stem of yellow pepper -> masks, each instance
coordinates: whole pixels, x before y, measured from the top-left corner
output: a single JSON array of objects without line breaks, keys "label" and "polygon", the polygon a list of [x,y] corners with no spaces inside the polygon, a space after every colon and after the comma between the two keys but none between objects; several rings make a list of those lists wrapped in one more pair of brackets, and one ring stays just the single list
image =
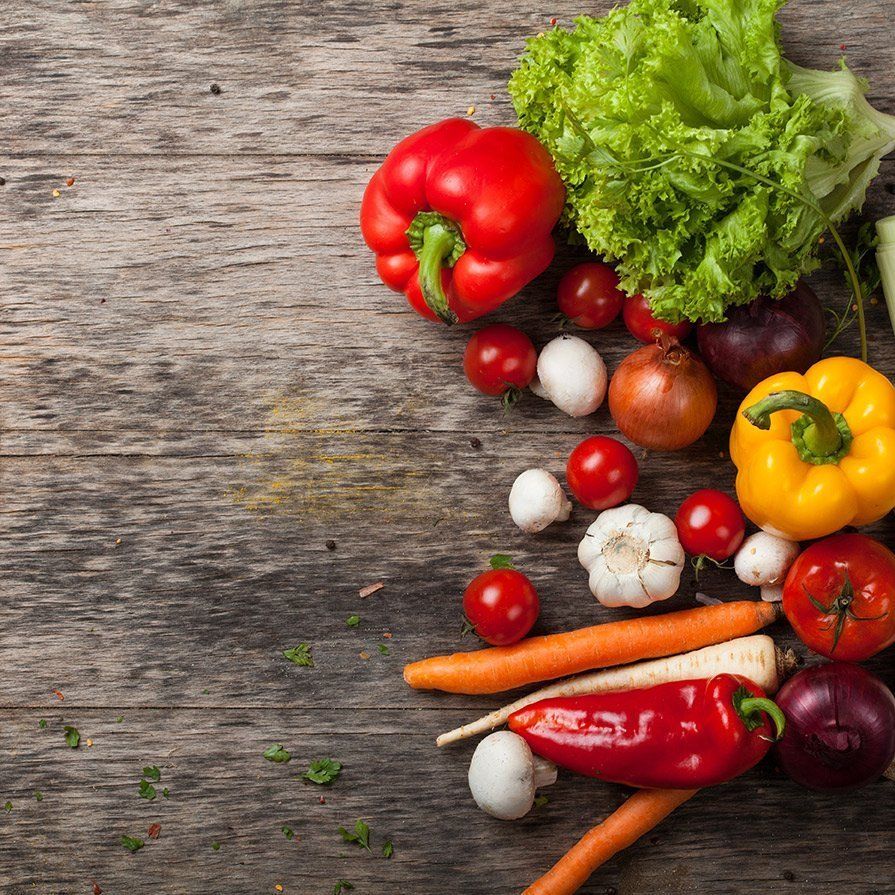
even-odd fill
[{"label": "stem of yellow pepper", "polygon": [[743,415],[750,423],[763,430],[770,428],[772,414],[784,410],[798,411],[802,414],[791,426],[792,441],[802,461],[816,465],[836,464],[848,453],[853,437],[847,422],[841,414],[831,412],[828,407],[816,398],[797,390],[783,390],[769,395],[743,411]]}]

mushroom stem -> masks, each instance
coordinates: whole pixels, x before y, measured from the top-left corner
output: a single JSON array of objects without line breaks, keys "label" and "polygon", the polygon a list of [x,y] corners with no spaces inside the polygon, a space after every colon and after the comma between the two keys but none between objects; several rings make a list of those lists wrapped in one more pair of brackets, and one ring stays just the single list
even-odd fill
[{"label": "mushroom stem", "polygon": [[548,760],[535,755],[533,755],[533,761],[534,771],[533,778],[535,790],[555,784],[558,776],[558,769],[556,765]]}]

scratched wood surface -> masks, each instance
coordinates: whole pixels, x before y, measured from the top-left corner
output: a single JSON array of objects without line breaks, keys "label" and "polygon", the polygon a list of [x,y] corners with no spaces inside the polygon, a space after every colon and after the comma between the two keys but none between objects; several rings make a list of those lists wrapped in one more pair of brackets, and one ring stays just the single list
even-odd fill
[{"label": "scratched wood surface", "polygon": [[[508,417],[467,388],[458,363],[466,335],[424,324],[378,282],[355,225],[360,194],[380,158],[397,139],[423,124],[474,106],[480,124],[511,122],[504,84],[526,36],[583,10],[581,2],[305,2],[7,2],[0,40],[0,515],[0,806],[0,891],[7,893],[188,893],[329,893],[340,878],[362,893],[517,893],[622,799],[622,789],[562,776],[546,805],[518,824],[503,825],[477,812],[464,785],[471,744],[437,753],[433,736],[493,706],[493,700],[412,693],[400,681],[405,660],[461,647],[459,597],[466,582],[497,549],[512,553],[542,592],[542,632],[619,617],[595,605],[574,555],[588,512],[534,539],[515,531],[503,506],[512,477],[533,463],[561,472],[566,454],[584,433],[613,431],[607,411],[577,422],[530,398]],[[590,895],[776,892],[865,895],[895,893],[891,839],[895,810],[891,783],[837,798],[799,791],[767,763],[739,781],[699,796],[650,837],[604,867],[583,890]],[[890,0],[794,0],[782,15],[787,52],[798,62],[833,67],[844,43],[881,109],[895,113]],[[684,455],[645,457],[636,499],[667,513],[695,486],[731,487],[733,471],[722,454],[735,399],[728,394],[707,437]],[[541,344],[553,334],[553,292],[558,275],[580,256],[563,248],[554,267],[495,319],[519,321]],[[873,360],[895,375],[893,335],[880,306],[870,308]],[[324,791],[298,779],[310,761],[326,755],[344,763],[342,778]],[[868,217],[895,212],[895,165],[889,160],[869,198]],[[617,326],[593,338],[612,368],[633,346]],[[373,855],[343,843],[337,829],[361,817],[371,824]],[[140,799],[137,785],[145,765],[159,765],[170,798]],[[748,595],[729,572],[711,571],[697,589],[720,596]],[[280,653],[302,641],[312,644],[315,668],[291,666]],[[826,303],[842,303],[841,283],[824,274],[814,280]],[[292,751],[290,764],[270,764],[260,754],[275,741]],[[692,605],[697,585],[689,580],[665,609]],[[120,846],[122,834],[147,840],[135,856]],[[895,685],[891,655],[871,665]],[[63,741],[66,724],[82,732],[77,751]],[[363,600],[357,590],[378,580],[386,587]],[[395,843],[391,860],[378,856],[386,837]],[[892,543],[891,520],[874,531]],[[780,643],[797,645],[781,624]]]}]

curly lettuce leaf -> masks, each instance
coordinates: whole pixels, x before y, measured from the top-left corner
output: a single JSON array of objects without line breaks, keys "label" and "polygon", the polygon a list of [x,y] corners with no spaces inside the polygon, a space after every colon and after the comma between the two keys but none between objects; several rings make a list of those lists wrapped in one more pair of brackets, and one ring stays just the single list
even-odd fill
[{"label": "curly lettuce leaf", "polygon": [[783,60],[776,17],[783,0],[634,0],[601,18],[579,17],[572,32],[555,29],[532,40],[508,85],[521,126],[539,138],[551,152],[569,191],[566,217],[593,250],[617,264],[622,286],[630,294],[644,292],[656,313],[669,320],[722,321],[728,306],[747,303],[762,293],[780,297],[792,289],[799,277],[817,266],[816,254],[826,215],[835,221],[861,206],[880,159],[895,145],[895,119],[873,109],[864,98],[863,85],[845,68],[838,72],[811,72]]}]

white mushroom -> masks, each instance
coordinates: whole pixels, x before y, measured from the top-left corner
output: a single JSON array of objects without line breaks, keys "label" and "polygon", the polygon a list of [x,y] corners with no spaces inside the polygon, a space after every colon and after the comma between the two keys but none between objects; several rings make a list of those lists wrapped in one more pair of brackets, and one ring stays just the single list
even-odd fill
[{"label": "white mushroom", "polygon": [[667,599],[677,592],[685,557],[674,523],[668,517],[635,504],[629,504],[602,512],[588,529],[579,546],[578,555],[581,565],[589,571],[589,588],[599,602],[608,607],[628,606],[641,609],[656,601]]},{"label": "white mushroom", "polygon": [[468,772],[469,787],[476,803],[485,812],[501,820],[513,820],[521,818],[531,810],[537,789],[555,783],[557,778],[557,769],[555,765],[534,755],[526,741],[516,733],[504,730],[491,734],[479,743],[473,755]]},{"label": "white mushroom", "polygon": [[762,598],[772,602],[782,598],[782,588],[779,596],[774,596],[772,590],[765,596],[765,587],[769,585],[782,585],[789,569],[799,554],[800,548],[797,542],[781,538],[761,530],[746,539],[735,556],[734,567],[737,577],[746,584],[762,587]]},{"label": "white mushroom", "polygon": [[770,584],[761,586],[760,591],[761,599],[766,602],[781,602],[783,598],[783,584]]},{"label": "white mushroom", "polygon": [[537,369],[538,386],[534,390],[536,394],[544,394],[562,411],[573,417],[585,416],[594,412],[602,403],[605,397],[608,383],[606,366],[598,352],[589,343],[578,337],[564,334],[550,341],[542,350],[538,358]]},{"label": "white mushroom", "polygon": [[558,480],[545,469],[536,468],[527,470],[517,477],[511,489],[508,500],[510,513],[515,524],[525,533],[535,533],[539,532],[555,521],[566,521],[571,513],[571,504],[566,497]]}]

